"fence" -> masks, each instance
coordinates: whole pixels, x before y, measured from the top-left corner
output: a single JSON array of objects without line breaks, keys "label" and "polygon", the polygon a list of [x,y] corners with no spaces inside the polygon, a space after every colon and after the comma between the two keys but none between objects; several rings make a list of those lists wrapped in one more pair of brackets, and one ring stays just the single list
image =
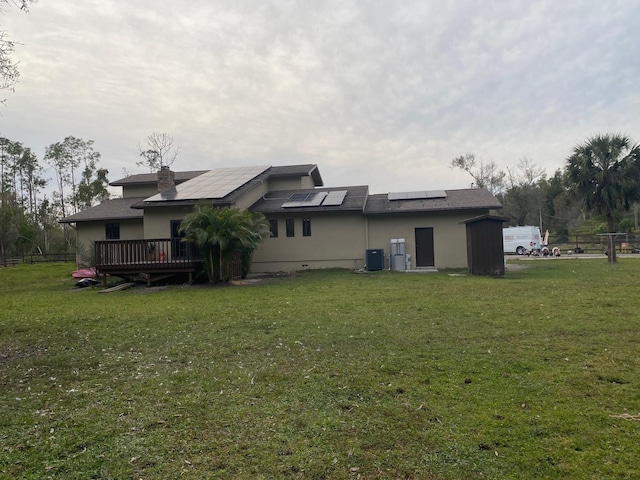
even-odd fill
[{"label": "fence", "polygon": [[22,263],[26,263],[30,264],[41,263],[68,262],[72,263],[76,261],[76,253],[62,252],[64,253],[56,253],[32,255],[25,255],[20,258],[16,258],[0,257],[0,266],[9,267]]},{"label": "fence", "polygon": [[[549,245],[574,250],[581,249],[586,253],[603,253],[609,245],[609,237],[606,235],[568,235],[559,237],[551,235],[549,239]],[[636,249],[640,248],[640,234],[620,234],[613,238],[616,251],[622,253],[629,253]]]}]

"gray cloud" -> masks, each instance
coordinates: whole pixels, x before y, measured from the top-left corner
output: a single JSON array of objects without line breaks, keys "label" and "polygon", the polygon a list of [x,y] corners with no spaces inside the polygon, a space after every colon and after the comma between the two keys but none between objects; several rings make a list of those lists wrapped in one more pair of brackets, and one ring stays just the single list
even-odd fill
[{"label": "gray cloud", "polygon": [[526,156],[550,172],[562,167],[574,144],[599,131],[621,131],[639,139],[636,45],[640,39],[634,20],[640,16],[640,3],[624,1],[454,2],[417,1],[329,1],[308,2],[276,0],[227,2],[197,0],[185,5],[163,0],[131,2],[95,1],[75,2],[61,1],[35,4],[29,16],[9,11],[2,25],[24,44],[17,51],[23,78],[0,116],[0,134],[29,145],[37,152],[70,134],[95,141],[114,180],[124,167],[135,171],[136,145],[152,131],[170,132],[183,147],[176,169],[257,164],[318,163],[327,184],[370,184],[373,191],[465,187],[470,178],[447,167],[452,157],[470,151],[505,168]]}]

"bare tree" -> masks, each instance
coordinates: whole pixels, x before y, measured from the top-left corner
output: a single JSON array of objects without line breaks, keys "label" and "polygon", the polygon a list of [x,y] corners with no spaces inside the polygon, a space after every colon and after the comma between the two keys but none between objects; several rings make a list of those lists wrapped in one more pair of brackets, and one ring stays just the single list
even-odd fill
[{"label": "bare tree", "polygon": [[[17,81],[19,76],[18,63],[12,61],[11,56],[14,52],[15,42],[10,41],[6,31],[0,31],[0,89],[7,89],[12,87]],[[0,13],[3,13],[3,4],[16,6],[24,11],[28,11],[29,4],[33,0],[0,0]]]},{"label": "bare tree", "polygon": [[505,186],[505,181],[506,173],[498,168],[494,161],[486,163],[482,160],[477,161],[474,153],[468,153],[462,156],[454,158],[451,162],[451,168],[458,168],[470,174],[474,181],[474,186],[478,188],[485,188],[495,195],[503,190]]},{"label": "bare tree", "polygon": [[174,146],[174,141],[173,137],[165,133],[159,133],[155,132],[146,137],[144,147],[141,145],[138,146],[138,154],[144,159],[136,163],[139,166],[143,166],[147,167],[153,172],[172,165],[174,162],[180,150],[180,146]]},{"label": "bare tree", "polygon": [[508,173],[505,192],[500,199],[504,207],[502,214],[510,218],[512,224],[516,225],[537,224],[541,223],[543,204],[543,192],[540,186],[541,181],[546,178],[546,174],[544,170],[536,165],[531,159],[525,157],[518,161],[518,165],[514,168],[507,168]]}]

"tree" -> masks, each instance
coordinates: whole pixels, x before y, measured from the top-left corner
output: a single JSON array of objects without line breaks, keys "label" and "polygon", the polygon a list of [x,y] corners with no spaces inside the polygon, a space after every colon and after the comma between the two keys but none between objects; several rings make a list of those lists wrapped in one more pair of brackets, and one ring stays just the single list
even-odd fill
[{"label": "tree", "polygon": [[481,159],[478,163],[474,153],[468,153],[463,156],[454,158],[451,162],[451,168],[458,168],[470,174],[474,181],[474,186],[478,188],[485,188],[495,195],[504,189],[506,173],[498,168],[494,161],[486,163]]},{"label": "tree", "polygon": [[[615,233],[614,213],[618,210],[628,211],[635,201],[640,200],[640,145],[633,145],[629,137],[617,134],[601,134],[593,137],[575,147],[572,154],[567,160],[566,170],[568,183],[574,194],[583,199],[586,207],[591,212],[604,215],[606,220],[607,233]],[[612,262],[616,262],[615,249],[609,248],[608,253]]]},{"label": "tree", "polygon": [[[250,261],[251,255],[259,245],[262,239],[268,235],[268,225],[262,214],[245,211],[234,208],[213,207],[205,202],[201,202],[195,206],[194,211],[187,215],[179,227],[179,232],[184,235],[184,240],[194,243],[200,250],[205,268],[205,272],[210,282],[215,283],[221,280],[226,282],[230,280],[232,275],[232,259],[234,254],[239,253],[245,261]],[[248,270],[249,266],[242,265]]]},{"label": "tree", "polygon": [[243,212],[248,232],[246,241],[242,246],[241,250],[242,268],[242,278],[246,278],[249,274],[254,252],[259,246],[264,238],[267,238],[270,234],[269,224],[261,213],[246,210]]},{"label": "tree", "polygon": [[108,171],[107,169],[85,168],[82,173],[82,177],[77,189],[76,198],[76,203],[81,210],[89,208],[96,204],[109,199],[110,195],[108,189]]},{"label": "tree", "polygon": [[[10,41],[6,31],[0,31],[0,89],[7,89],[12,87],[17,81],[19,77],[18,64],[12,61],[11,56],[14,52],[15,42]],[[32,0],[12,0],[11,2],[8,0],[0,0],[0,14],[3,14],[2,4],[10,5],[12,4],[19,7],[22,11],[28,11],[28,7]]]},{"label": "tree", "polygon": [[576,201],[575,196],[570,195],[566,185],[566,173],[558,169],[550,179],[545,178],[540,180],[540,186],[542,197],[542,210],[544,219],[546,224],[546,228],[555,232],[556,236],[556,241],[560,243],[568,241],[570,229],[579,225],[583,220],[584,210],[581,202]]},{"label": "tree", "polygon": [[502,213],[511,219],[511,223],[515,225],[536,225],[540,223],[539,219],[542,214],[542,191],[540,187],[540,183],[545,177],[545,173],[543,169],[536,166],[531,159],[525,158],[519,160],[517,167],[513,169],[507,168],[508,174],[506,184],[506,190],[500,199],[504,207]]},{"label": "tree", "polygon": [[174,162],[180,150],[180,146],[174,146],[174,141],[173,137],[165,133],[159,133],[155,132],[145,138],[145,148],[141,145],[138,146],[139,155],[144,159],[136,163],[139,166],[145,166],[149,168],[151,172],[157,171],[165,167],[171,166]]},{"label": "tree", "polygon": [[[76,213],[81,209],[87,208],[110,197],[107,189],[108,181],[106,176],[108,171],[104,169],[98,169],[97,164],[101,155],[93,149],[93,140],[85,141],[69,135],[64,141],[50,145],[45,152],[45,159],[55,170],[58,186],[58,197],[61,203],[63,216],[68,214],[67,207],[70,203],[72,213]],[[71,192],[65,195],[66,187],[70,187]],[[80,167],[82,167],[79,181],[77,177]]]}]

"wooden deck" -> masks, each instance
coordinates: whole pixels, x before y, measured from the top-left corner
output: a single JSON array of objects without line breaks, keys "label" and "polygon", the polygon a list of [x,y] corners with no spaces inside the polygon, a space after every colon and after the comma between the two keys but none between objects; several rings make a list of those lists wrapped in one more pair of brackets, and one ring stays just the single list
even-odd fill
[{"label": "wooden deck", "polygon": [[[175,239],[116,240],[96,241],[94,245],[95,267],[106,285],[106,275],[117,276],[130,281],[141,274],[145,275],[149,286],[155,281],[165,279],[180,273],[188,273],[189,283],[193,282],[194,274],[201,270],[203,263],[199,250],[192,244]],[[232,264],[232,276],[234,280],[242,278],[242,262],[240,254],[234,254]]]},{"label": "wooden deck", "polygon": [[97,270],[105,279],[107,274],[129,279],[141,274],[146,274],[148,286],[154,281],[180,273],[188,273],[190,284],[193,280],[193,275],[202,267],[202,260],[198,249],[192,244],[183,242],[178,239],[146,239],[144,240],[118,240],[96,241],[94,245],[95,249],[95,266]]}]

